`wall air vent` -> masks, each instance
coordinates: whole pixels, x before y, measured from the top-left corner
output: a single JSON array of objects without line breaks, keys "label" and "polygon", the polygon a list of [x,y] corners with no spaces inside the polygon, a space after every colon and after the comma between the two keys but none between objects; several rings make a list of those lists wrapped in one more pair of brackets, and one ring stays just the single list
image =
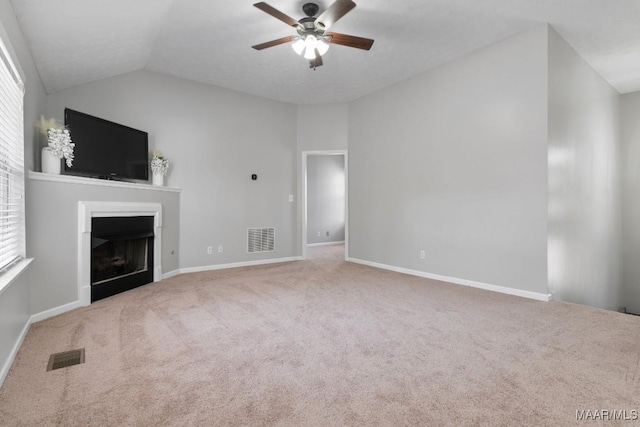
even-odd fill
[{"label": "wall air vent", "polygon": [[273,252],[275,248],[275,228],[248,228],[247,241],[247,252],[252,253]]}]

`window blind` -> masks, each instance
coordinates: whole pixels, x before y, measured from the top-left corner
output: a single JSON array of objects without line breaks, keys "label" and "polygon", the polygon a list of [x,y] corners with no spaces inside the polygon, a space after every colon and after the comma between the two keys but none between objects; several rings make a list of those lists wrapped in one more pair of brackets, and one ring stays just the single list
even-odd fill
[{"label": "window blind", "polygon": [[22,81],[9,55],[5,45],[0,41],[0,270],[5,268],[24,254],[24,201],[23,197],[24,187],[24,134],[23,101],[24,93]]}]

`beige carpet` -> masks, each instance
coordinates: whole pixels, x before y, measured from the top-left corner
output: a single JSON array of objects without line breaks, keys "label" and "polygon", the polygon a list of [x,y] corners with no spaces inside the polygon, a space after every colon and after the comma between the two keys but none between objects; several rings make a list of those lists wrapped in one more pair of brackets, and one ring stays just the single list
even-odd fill
[{"label": "beige carpet", "polygon": [[[623,410],[629,419],[640,407],[640,318],[571,304],[539,302],[387,272],[341,261],[341,246],[314,248],[310,261],[183,275],[121,294],[37,324],[31,328],[0,393],[0,424],[4,426],[179,425],[341,426],[346,425],[621,425],[621,421],[576,421],[576,411]],[[86,347],[86,364],[45,372],[50,353]]]}]

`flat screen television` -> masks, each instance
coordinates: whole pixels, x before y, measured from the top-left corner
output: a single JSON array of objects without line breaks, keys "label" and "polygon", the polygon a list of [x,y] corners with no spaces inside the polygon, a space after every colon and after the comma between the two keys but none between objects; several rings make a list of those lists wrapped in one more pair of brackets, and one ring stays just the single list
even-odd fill
[{"label": "flat screen television", "polygon": [[148,139],[148,133],[83,113],[65,108],[65,125],[69,128],[72,141],[75,145],[72,168],[64,165],[65,174],[120,180],[130,179],[135,180],[148,180],[149,176]]}]

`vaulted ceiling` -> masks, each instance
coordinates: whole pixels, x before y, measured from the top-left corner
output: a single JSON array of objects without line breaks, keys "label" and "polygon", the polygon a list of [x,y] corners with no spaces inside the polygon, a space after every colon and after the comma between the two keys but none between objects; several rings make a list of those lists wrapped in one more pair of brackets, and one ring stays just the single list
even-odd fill
[{"label": "vaulted ceiling", "polygon": [[[33,54],[37,69],[48,93],[124,73],[144,69],[296,104],[347,102],[441,65],[453,59],[548,22],[621,94],[640,90],[640,0],[355,0],[358,6],[333,26],[332,31],[376,39],[370,52],[333,44],[324,58],[324,65],[314,70],[286,44],[259,51],[251,49],[252,45],[295,34],[294,29],[253,7],[254,0],[55,0],[11,0],[18,20]],[[296,19],[303,18],[302,5],[307,1],[289,0],[266,0],[270,5]],[[321,13],[333,0],[317,0]]]}]

